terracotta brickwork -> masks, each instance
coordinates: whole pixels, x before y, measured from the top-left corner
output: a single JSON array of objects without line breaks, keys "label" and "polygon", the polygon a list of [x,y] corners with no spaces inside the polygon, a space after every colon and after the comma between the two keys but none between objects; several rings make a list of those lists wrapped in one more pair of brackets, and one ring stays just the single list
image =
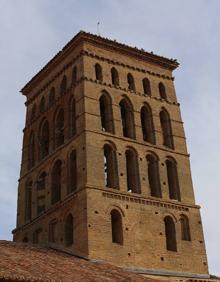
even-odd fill
[{"label": "terracotta brickwork", "polygon": [[174,60],[168,59],[81,31],[21,90],[27,98],[27,109],[18,197],[17,227],[13,232],[15,241],[27,241],[44,244],[51,244],[66,248],[76,254],[92,259],[104,260],[116,265],[134,269],[141,269],[162,275],[166,273],[199,275],[203,278],[209,278],[205,246],[199,208],[195,203],[185,135],[178,102],[175,91],[172,72],[179,64]]}]

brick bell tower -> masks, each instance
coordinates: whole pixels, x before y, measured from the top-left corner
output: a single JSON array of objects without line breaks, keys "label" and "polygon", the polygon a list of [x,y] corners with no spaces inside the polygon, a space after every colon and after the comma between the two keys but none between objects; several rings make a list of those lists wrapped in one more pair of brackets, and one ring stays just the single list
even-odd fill
[{"label": "brick bell tower", "polygon": [[24,133],[21,170],[18,191],[17,226],[13,232],[15,241],[37,243],[67,250],[77,255],[91,259],[104,260],[117,265],[149,274],[204,278],[209,278],[206,254],[199,206],[195,204],[190,168],[189,155],[186,148],[186,141],[180,111],[175,92],[172,71],[179,66],[176,60],[166,58],[104,38],[84,32],[80,32],[24,86],[21,92],[27,97],[26,108],[26,122]]}]

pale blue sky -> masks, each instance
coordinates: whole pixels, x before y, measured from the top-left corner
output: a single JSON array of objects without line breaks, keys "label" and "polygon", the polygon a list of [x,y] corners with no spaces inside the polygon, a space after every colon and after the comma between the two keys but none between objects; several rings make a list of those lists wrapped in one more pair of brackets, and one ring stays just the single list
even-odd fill
[{"label": "pale blue sky", "polygon": [[11,231],[15,226],[16,210],[17,182],[21,157],[22,131],[24,125],[25,109],[24,104],[25,100],[19,92],[26,82],[80,30],[97,33],[96,23],[100,21],[100,29],[101,35],[134,46],[168,57],[177,58],[181,65],[174,73],[176,90],[181,107],[187,137],[188,147],[191,157],[191,163],[194,186],[197,203],[202,206],[202,216],[209,262],[210,272],[220,274],[220,246],[219,242],[220,232],[219,216],[220,212],[220,152],[219,148],[220,138],[219,114],[220,94],[220,23],[219,19],[220,1],[216,0],[117,0],[71,0],[0,0],[0,129],[1,135],[0,158],[0,239],[11,239]]}]

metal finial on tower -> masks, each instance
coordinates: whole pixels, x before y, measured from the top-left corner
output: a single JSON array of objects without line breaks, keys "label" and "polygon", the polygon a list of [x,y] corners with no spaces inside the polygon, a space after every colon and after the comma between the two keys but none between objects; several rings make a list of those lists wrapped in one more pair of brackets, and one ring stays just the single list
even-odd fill
[{"label": "metal finial on tower", "polygon": [[99,31],[100,22],[98,22],[97,25],[97,33],[100,37],[100,29]]}]

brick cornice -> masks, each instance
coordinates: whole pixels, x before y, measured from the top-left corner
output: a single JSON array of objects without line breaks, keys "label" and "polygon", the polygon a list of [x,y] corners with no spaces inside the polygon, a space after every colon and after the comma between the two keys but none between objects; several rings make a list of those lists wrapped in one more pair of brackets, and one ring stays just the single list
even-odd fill
[{"label": "brick cornice", "polygon": [[56,54],[28,83],[21,89],[22,94],[27,95],[29,91],[31,91],[37,84],[48,72],[60,63],[65,56],[73,49],[84,42],[89,42],[93,44],[101,46],[105,48],[111,49],[112,51],[116,51],[136,58],[140,60],[143,60],[165,68],[166,69],[173,70],[179,66],[179,63],[175,60],[156,55],[152,52],[147,52],[142,49],[139,49],[135,47],[131,47],[113,40],[82,31],[81,31],[71,40],[65,45],[63,49]]}]

